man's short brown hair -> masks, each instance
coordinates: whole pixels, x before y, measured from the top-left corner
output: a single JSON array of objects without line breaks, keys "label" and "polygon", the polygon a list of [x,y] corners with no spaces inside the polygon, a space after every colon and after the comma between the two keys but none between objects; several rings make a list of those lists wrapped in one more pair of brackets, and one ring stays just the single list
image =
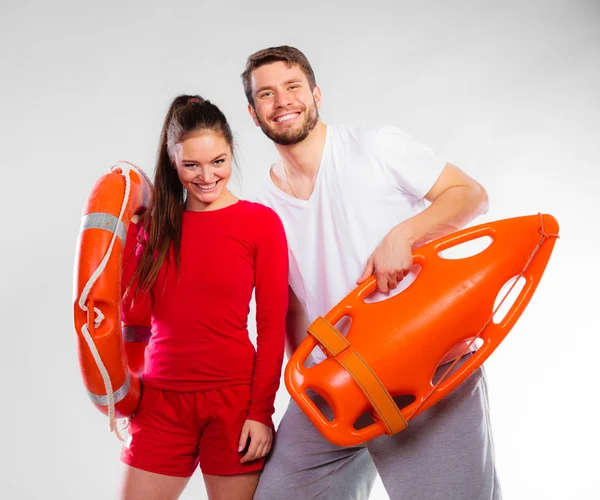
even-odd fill
[{"label": "man's short brown hair", "polygon": [[296,48],[285,45],[283,46],[266,48],[250,55],[247,60],[245,70],[241,76],[243,81],[244,91],[249,104],[254,106],[250,79],[252,71],[264,65],[279,61],[286,62],[288,66],[298,65],[307,78],[311,91],[316,87],[316,82],[313,70],[305,55]]}]

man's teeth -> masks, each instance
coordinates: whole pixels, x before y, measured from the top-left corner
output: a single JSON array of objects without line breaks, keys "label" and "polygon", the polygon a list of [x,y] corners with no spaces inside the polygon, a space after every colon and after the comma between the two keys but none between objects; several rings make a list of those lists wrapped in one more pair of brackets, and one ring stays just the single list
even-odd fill
[{"label": "man's teeth", "polygon": [[292,114],[286,115],[277,119],[276,121],[281,122],[289,120],[294,118],[298,115],[296,113]]},{"label": "man's teeth", "polygon": [[217,182],[213,182],[213,183],[207,185],[203,185],[197,184],[195,185],[201,190],[209,190],[215,187]]}]

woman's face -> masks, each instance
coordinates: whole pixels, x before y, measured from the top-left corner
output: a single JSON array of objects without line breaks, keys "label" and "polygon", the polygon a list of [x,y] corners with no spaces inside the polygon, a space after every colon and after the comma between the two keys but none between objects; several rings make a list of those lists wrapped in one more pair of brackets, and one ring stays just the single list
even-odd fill
[{"label": "woman's face", "polygon": [[228,191],[226,187],[232,173],[232,150],[222,134],[213,131],[205,130],[188,137],[177,145],[176,160],[176,168],[180,181],[187,191],[186,210],[201,211],[213,208],[219,208],[219,203],[214,204],[223,197]]}]

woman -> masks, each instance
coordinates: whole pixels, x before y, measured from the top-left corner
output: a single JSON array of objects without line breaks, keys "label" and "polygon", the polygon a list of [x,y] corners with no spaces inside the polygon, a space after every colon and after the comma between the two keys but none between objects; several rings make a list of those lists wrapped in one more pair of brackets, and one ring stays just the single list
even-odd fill
[{"label": "woman", "polygon": [[[281,375],[287,295],[288,255],[283,227],[277,215],[265,206],[238,199],[226,188],[232,173],[233,137],[225,117],[215,105],[197,96],[182,95],[173,100],[163,126],[154,183],[154,200],[139,226],[132,220],[127,237],[123,269],[123,315],[130,324],[152,311],[152,336],[145,353],[144,389],[139,407],[129,424],[131,437],[123,448],[121,460],[126,464],[121,489],[121,499],[177,499],[197,466],[201,467],[209,499],[252,499],[264,458],[272,446],[274,399]],[[253,288],[256,300],[257,352],[248,338],[247,321]]]}]

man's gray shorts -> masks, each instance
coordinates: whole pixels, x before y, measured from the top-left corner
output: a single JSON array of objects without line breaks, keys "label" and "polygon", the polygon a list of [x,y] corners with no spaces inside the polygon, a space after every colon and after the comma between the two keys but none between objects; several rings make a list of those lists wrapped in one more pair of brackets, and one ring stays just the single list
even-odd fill
[{"label": "man's gray shorts", "polygon": [[[357,447],[339,447],[325,440],[292,399],[279,426],[271,455],[260,478],[254,500],[367,500],[378,472],[391,500],[500,500],[501,494],[495,470],[493,445],[488,415],[488,400],[484,371],[480,368],[446,398],[410,421],[407,429],[393,436],[381,436]],[[323,412],[327,410],[316,396],[315,401]]]}]

